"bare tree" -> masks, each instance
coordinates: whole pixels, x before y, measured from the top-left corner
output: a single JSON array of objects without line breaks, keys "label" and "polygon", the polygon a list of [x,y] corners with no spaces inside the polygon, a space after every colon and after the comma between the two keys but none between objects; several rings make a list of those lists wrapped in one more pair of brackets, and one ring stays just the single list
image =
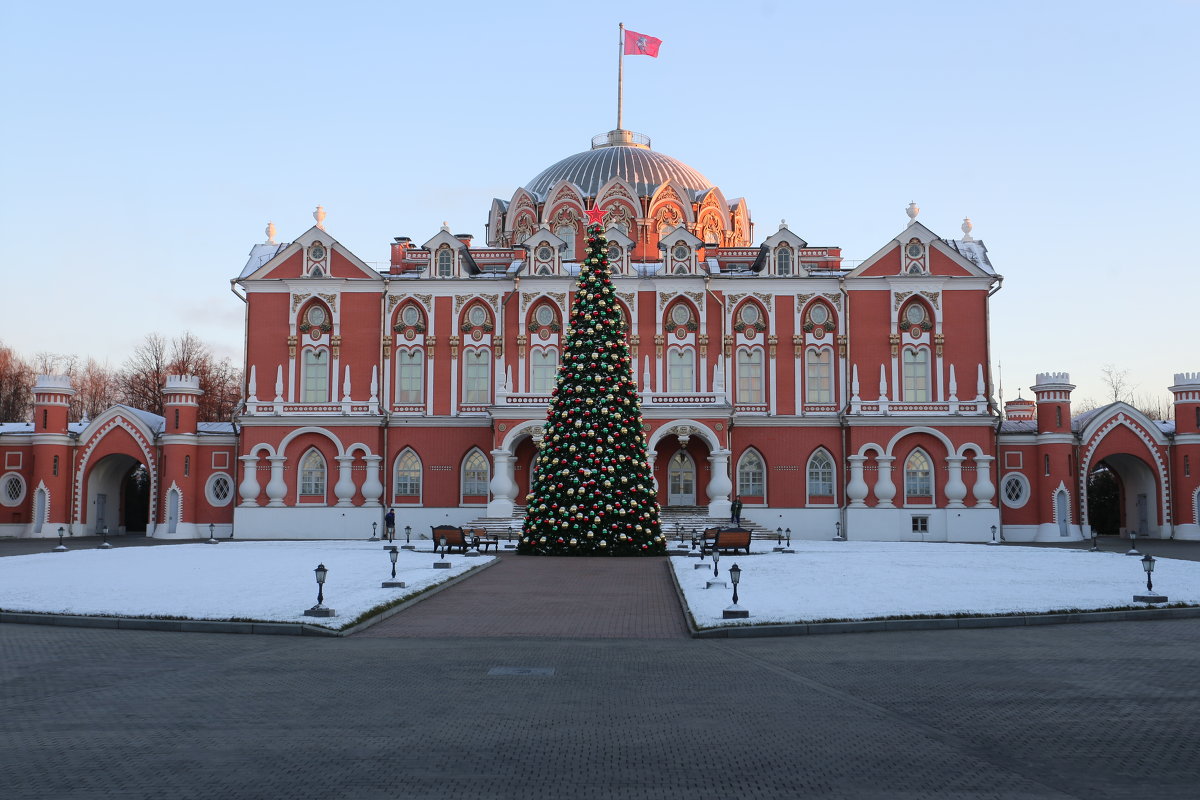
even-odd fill
[{"label": "bare tree", "polygon": [[166,378],[171,371],[166,338],[156,333],[152,333],[147,335],[142,343],[136,347],[125,363],[119,379],[120,394],[124,403],[160,415],[164,413],[163,389]]},{"label": "bare tree", "polygon": [[33,369],[10,348],[0,343],[0,421],[27,421],[32,411],[32,387],[34,379]]},{"label": "bare tree", "polygon": [[230,419],[240,399],[240,373],[228,359],[217,361],[206,344],[188,331],[169,342],[159,334],[149,334],[126,363],[120,382],[121,393],[126,403],[159,414],[164,414],[163,389],[167,376],[185,374],[197,376],[204,394],[199,398],[199,421],[221,421]]},{"label": "bare tree", "polygon": [[1107,388],[1108,402],[1123,402],[1130,403],[1132,399],[1132,392],[1135,387],[1130,381],[1128,369],[1119,369],[1111,362],[1102,367],[1102,381]]},{"label": "bare tree", "polygon": [[71,402],[70,417],[75,420],[85,417],[94,417],[113,405],[121,401],[120,374],[90,357],[84,366],[78,369],[72,377],[72,385],[77,391]]}]

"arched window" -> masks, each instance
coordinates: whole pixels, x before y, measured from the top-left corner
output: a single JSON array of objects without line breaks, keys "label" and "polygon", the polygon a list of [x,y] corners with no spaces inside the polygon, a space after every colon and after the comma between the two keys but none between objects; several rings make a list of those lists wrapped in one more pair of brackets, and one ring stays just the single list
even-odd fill
[{"label": "arched window", "polygon": [[755,450],[747,450],[739,460],[737,473],[738,479],[738,494],[746,497],[765,498],[765,468],[763,460]]},{"label": "arched window", "polygon": [[792,254],[791,249],[785,246],[780,246],[776,253],[776,271],[778,275],[784,276],[788,276],[792,274]]},{"label": "arched window", "polygon": [[472,497],[484,497],[488,496],[489,470],[489,464],[487,459],[481,451],[473,450],[464,460],[462,470],[462,494],[463,498]]},{"label": "arched window", "polygon": [[325,459],[319,451],[314,448],[308,451],[301,459],[299,473],[299,494],[303,497],[319,497],[324,498],[326,494],[326,466]]},{"label": "arched window", "polygon": [[695,390],[695,356],[693,350],[675,348],[668,351],[667,366],[667,383],[669,392],[690,392]]},{"label": "arched window", "polygon": [[905,462],[905,500],[923,503],[928,502],[933,498],[933,484],[931,463],[924,451],[917,449],[910,454]]},{"label": "arched window", "polygon": [[422,465],[416,453],[409,448],[401,453],[396,462],[394,491],[396,502],[405,503],[414,503],[420,501],[422,482]]},{"label": "arched window", "polygon": [[463,404],[485,404],[489,402],[490,396],[489,388],[490,372],[490,351],[483,349],[473,349],[465,352],[463,360],[463,387],[462,400]]},{"label": "arched window", "polygon": [[438,277],[451,277],[453,274],[453,254],[448,246],[442,246],[437,253],[437,262],[436,273]]},{"label": "arched window", "polygon": [[530,392],[537,394],[548,394],[553,391],[558,367],[558,355],[556,350],[552,348],[542,348],[531,351],[530,378]]},{"label": "arched window", "polygon": [[321,403],[329,401],[329,373],[330,365],[327,351],[322,349],[304,349],[302,365],[302,402],[309,403]]},{"label": "arched window", "polygon": [[929,351],[924,348],[905,348],[903,354],[903,402],[929,402],[930,398],[929,383]]},{"label": "arched window", "polygon": [[832,350],[828,348],[810,349],[806,352],[805,381],[805,397],[807,403],[832,403]]},{"label": "arched window", "polygon": [[396,402],[400,404],[418,404],[423,402],[423,391],[424,379],[423,374],[424,360],[423,353],[417,349],[396,351],[396,365],[397,383]]},{"label": "arched window", "polygon": [[806,471],[807,477],[807,490],[810,501],[827,502],[832,502],[834,494],[834,467],[833,460],[827,451],[819,449],[809,459]]},{"label": "arched window", "polygon": [[739,349],[737,359],[737,389],[736,394],[738,403],[765,403],[764,394],[763,367],[763,351],[757,347],[753,349]]},{"label": "arched window", "polygon": [[179,523],[181,514],[181,492],[176,488],[171,488],[167,494],[167,513],[168,533],[173,534],[177,533]]},{"label": "arched window", "polygon": [[184,477],[190,477],[190,455],[185,455],[184,460]]}]

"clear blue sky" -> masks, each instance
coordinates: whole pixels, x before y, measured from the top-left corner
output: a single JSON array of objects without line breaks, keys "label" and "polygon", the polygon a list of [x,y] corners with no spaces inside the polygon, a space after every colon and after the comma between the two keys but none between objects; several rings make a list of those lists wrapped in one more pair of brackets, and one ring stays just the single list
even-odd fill
[{"label": "clear blue sky", "polygon": [[992,304],[993,352],[1010,398],[1040,371],[1070,370],[1080,397],[1102,397],[1101,365],[1127,367],[1139,393],[1162,394],[1174,371],[1200,369],[1195,339],[1198,259],[1189,240],[1199,218],[1197,5],[1195,1],[922,3],[873,2],[499,3],[278,2],[108,3],[6,3],[0,12],[4,30],[0,186],[5,312],[0,339],[27,355],[44,350],[91,355],[116,365],[145,333],[192,330],[225,355],[241,358],[242,306],[227,288],[270,219],[284,242],[308,229],[315,204],[327,207],[329,232],[367,261],[384,262],[393,235],[425,240],[442,224],[482,237],[489,204],[615,125],[616,23],[664,39],[660,59],[626,58],[625,127],[652,135],[654,147],[699,169],[730,197],[746,196],[761,239],[783,219],[812,245],[841,245],[848,260],[865,258],[901,231],[910,199],[922,205],[921,222],[950,238],[968,214],[1006,283]]}]

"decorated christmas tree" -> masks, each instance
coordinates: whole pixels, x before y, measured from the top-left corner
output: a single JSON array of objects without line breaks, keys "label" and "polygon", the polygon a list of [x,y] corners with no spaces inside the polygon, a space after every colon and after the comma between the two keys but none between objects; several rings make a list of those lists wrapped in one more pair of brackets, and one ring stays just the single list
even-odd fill
[{"label": "decorated christmas tree", "polygon": [[598,211],[588,212],[587,245],[570,314],[565,348],[553,392],[545,433],[539,449],[518,553],[546,555],[662,555],[667,547],[660,526],[658,503],[646,456],[647,440],[626,341],[623,318],[616,299]]}]

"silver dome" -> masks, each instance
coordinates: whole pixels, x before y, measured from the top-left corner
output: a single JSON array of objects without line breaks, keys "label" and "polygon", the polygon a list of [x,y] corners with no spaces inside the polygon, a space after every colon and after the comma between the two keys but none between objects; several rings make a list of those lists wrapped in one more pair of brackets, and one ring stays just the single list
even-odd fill
[{"label": "silver dome", "polygon": [[593,149],[567,157],[544,170],[528,183],[525,188],[539,198],[544,198],[553,186],[564,179],[580,187],[587,196],[594,197],[602,186],[614,176],[618,176],[632,184],[638,196],[650,196],[664,183],[674,180],[694,193],[700,193],[712,188],[713,184],[695,169],[669,156],[650,150],[648,138],[626,131],[613,131],[593,139]]}]

